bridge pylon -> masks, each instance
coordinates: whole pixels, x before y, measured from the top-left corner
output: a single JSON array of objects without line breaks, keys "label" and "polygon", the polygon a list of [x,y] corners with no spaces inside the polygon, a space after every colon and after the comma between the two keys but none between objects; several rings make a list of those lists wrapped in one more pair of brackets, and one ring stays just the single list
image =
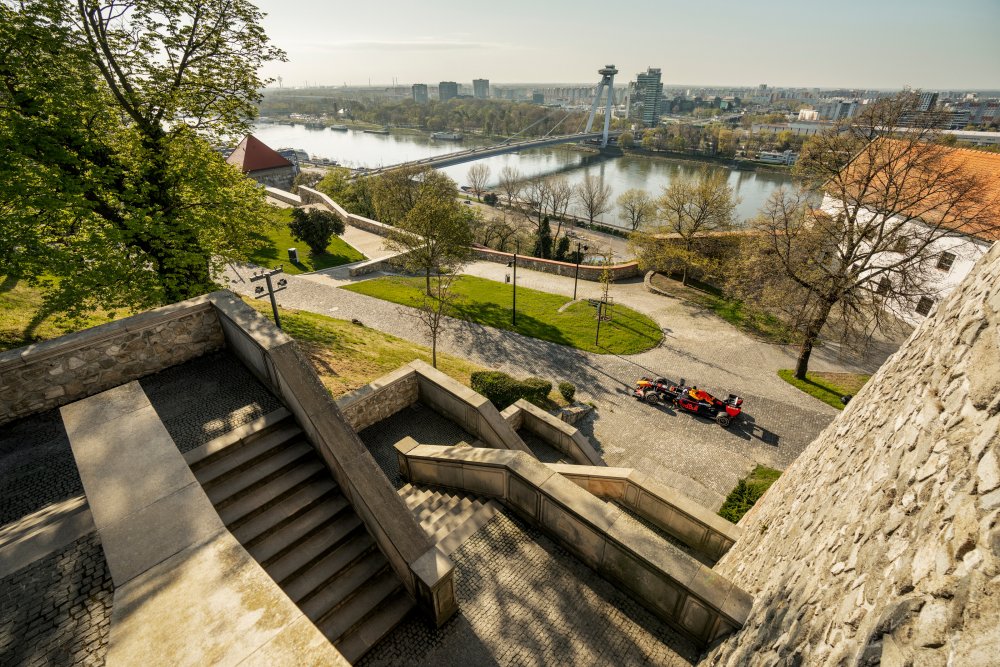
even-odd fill
[{"label": "bridge pylon", "polygon": [[607,146],[611,116],[614,100],[614,94],[613,89],[614,77],[618,72],[617,68],[613,65],[607,65],[598,71],[602,77],[596,88],[596,93],[592,105],[585,131],[586,134],[591,132],[596,113],[603,92],[607,87],[607,99],[605,111],[603,132],[601,144],[602,148]]}]

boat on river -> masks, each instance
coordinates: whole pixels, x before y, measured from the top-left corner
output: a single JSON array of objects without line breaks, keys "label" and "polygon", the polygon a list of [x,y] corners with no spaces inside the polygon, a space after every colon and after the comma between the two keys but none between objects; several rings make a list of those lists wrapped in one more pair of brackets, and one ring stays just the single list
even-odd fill
[{"label": "boat on river", "polygon": [[349,126],[341,124],[337,124],[335,125],[328,126],[330,130],[339,131],[347,131]]},{"label": "boat on river", "polygon": [[459,133],[451,132],[435,132],[430,135],[431,139],[437,140],[454,141],[460,141],[463,139],[463,135]]}]

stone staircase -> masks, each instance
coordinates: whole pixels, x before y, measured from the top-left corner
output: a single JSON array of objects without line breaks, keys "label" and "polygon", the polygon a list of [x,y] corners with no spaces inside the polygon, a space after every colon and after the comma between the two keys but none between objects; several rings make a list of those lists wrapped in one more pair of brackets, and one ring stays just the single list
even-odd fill
[{"label": "stone staircase", "polygon": [[186,460],[228,529],[350,663],[357,660],[400,622],[415,604],[301,429],[285,409],[280,409],[184,455]]},{"label": "stone staircase", "polygon": [[491,500],[485,500],[472,495],[440,489],[407,484],[399,489],[399,493],[424,530],[445,553],[450,555],[499,511],[499,505]]}]

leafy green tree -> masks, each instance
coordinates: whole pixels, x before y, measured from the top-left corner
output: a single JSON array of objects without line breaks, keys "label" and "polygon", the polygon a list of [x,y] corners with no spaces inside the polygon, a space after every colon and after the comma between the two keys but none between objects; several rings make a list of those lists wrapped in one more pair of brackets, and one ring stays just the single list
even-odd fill
[{"label": "leafy green tree", "polygon": [[649,195],[645,190],[633,188],[624,192],[618,197],[616,202],[621,210],[621,218],[627,222],[633,232],[638,230],[643,224],[654,216],[656,212],[656,206]]},{"label": "leafy green tree", "polygon": [[551,228],[548,216],[545,216],[537,229],[535,243],[533,251],[533,256],[547,259],[551,257],[552,251],[552,241]]},{"label": "leafy green tree", "polygon": [[556,245],[555,255],[555,259],[559,261],[567,261],[570,254],[570,240],[566,235],[560,237]]},{"label": "leafy green tree", "polygon": [[330,197],[349,212],[373,219],[376,215],[371,197],[371,179],[363,178],[353,179],[350,170],[344,167],[335,167],[328,170],[324,177],[316,185],[317,189]]},{"label": "leafy green tree", "polygon": [[469,257],[469,247],[473,239],[471,230],[475,214],[459,204],[455,197],[454,181],[437,171],[429,171],[416,187],[413,205],[396,224],[396,228],[386,240],[387,246],[404,254],[402,258],[408,269],[425,274],[426,280],[426,295],[432,296],[431,276],[445,267],[454,273]]},{"label": "leafy green tree", "polygon": [[338,216],[329,211],[318,209],[296,208],[292,210],[292,220],[288,223],[293,239],[307,243],[314,254],[324,252],[333,236],[342,234],[345,228],[344,223]]},{"label": "leafy green tree", "polygon": [[0,237],[0,258],[25,257],[3,265],[6,274],[37,281],[54,276],[59,286],[48,295],[50,307],[78,312],[93,307],[146,307],[182,299],[214,288],[212,275],[225,261],[246,258],[256,244],[254,229],[273,223],[261,189],[223,162],[210,144],[244,131],[253,116],[259,88],[265,83],[255,74],[262,61],[282,57],[259,28],[260,13],[246,0],[95,2],[90,1],[30,0],[0,3],[0,132],[6,152],[0,180],[0,209],[7,214]]}]

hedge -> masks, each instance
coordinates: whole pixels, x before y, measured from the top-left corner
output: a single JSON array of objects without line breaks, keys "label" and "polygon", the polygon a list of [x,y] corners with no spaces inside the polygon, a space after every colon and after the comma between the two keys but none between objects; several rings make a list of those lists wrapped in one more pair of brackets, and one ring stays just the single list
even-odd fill
[{"label": "hedge", "polygon": [[502,410],[522,398],[534,403],[541,403],[545,401],[552,388],[552,383],[541,378],[530,377],[523,380],[519,380],[506,373],[498,371],[479,371],[471,374],[471,385],[474,390],[487,398],[495,405],[498,410]]}]

